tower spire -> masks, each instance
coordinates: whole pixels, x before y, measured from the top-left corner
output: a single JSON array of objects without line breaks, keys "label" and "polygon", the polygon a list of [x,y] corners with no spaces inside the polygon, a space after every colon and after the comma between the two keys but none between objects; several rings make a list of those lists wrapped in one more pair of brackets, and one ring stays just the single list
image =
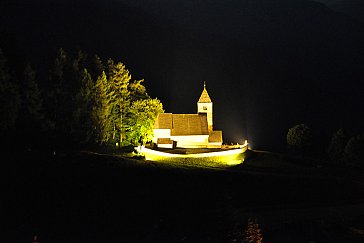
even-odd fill
[{"label": "tower spire", "polygon": [[206,81],[202,81],[204,82],[204,88],[200,97],[198,101],[200,103],[208,103],[212,102],[206,89]]},{"label": "tower spire", "polygon": [[197,103],[197,110],[198,114],[203,114],[203,113],[207,114],[207,117],[208,129],[211,133],[213,130],[213,113],[212,109],[213,104],[208,93],[206,89],[206,81],[203,81],[204,87],[200,97]]}]

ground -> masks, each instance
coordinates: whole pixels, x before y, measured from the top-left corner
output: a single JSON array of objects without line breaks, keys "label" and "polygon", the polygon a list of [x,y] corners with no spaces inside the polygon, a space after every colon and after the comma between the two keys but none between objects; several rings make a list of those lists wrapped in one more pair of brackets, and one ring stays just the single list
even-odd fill
[{"label": "ground", "polygon": [[364,242],[364,186],[363,171],[357,168],[329,167],[318,161],[265,152],[249,152],[249,156],[243,164],[229,168],[206,168],[189,166],[181,167],[173,163],[160,165],[156,163],[117,156],[83,152],[64,152],[50,153],[29,151],[16,154],[2,162],[2,193],[1,218],[3,225],[1,235],[3,241],[10,242],[31,242],[35,234],[41,242],[232,242],[240,237],[239,233],[245,228],[249,218],[256,219],[262,229],[264,242]]}]

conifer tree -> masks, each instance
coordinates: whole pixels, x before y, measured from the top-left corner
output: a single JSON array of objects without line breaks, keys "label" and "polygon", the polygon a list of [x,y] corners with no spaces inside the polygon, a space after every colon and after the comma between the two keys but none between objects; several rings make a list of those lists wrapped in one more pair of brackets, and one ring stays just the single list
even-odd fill
[{"label": "conifer tree", "polygon": [[121,145],[145,143],[146,141],[150,140],[152,135],[154,122],[159,112],[163,112],[163,108],[161,102],[157,99],[151,99],[147,93],[144,85],[142,84],[144,80],[139,80],[131,81],[131,76],[125,65],[119,62],[116,64],[110,59],[108,62],[108,67],[109,75],[108,80],[110,87],[109,97],[111,109],[110,118],[113,122],[113,128],[112,139]]},{"label": "conifer tree", "polygon": [[244,243],[261,243],[263,242],[263,238],[261,230],[259,224],[254,220],[249,219],[247,228],[245,232],[245,236]]},{"label": "conifer tree", "polygon": [[95,95],[94,101],[95,101],[92,114],[92,120],[94,124],[94,129],[96,133],[96,143],[101,145],[105,145],[109,141],[112,130],[113,124],[110,113],[111,109],[110,100],[110,92],[108,87],[108,83],[105,72],[102,72],[101,76],[97,80],[95,86]]},{"label": "conifer tree", "polygon": [[94,123],[92,119],[92,115],[95,104],[95,85],[93,81],[89,72],[84,68],[81,78],[81,86],[75,100],[76,106],[75,104],[75,109],[73,113],[73,119],[74,123],[72,127],[73,129],[73,133],[75,137],[76,141],[82,144],[89,144],[95,142],[95,134]]},{"label": "conifer tree", "polygon": [[91,63],[87,66],[93,80],[97,80],[98,77],[101,76],[102,72],[105,71],[105,68],[103,63],[101,59],[98,55],[96,55],[88,62]]},{"label": "conifer tree", "polygon": [[343,158],[344,151],[347,139],[343,129],[342,128],[338,130],[332,135],[332,137],[330,143],[327,149],[328,156],[329,156],[332,161],[341,162]]},{"label": "conifer tree", "polygon": [[84,52],[80,50],[81,51],[78,51],[77,57],[73,60],[72,65],[73,70],[74,72],[79,74],[82,75],[84,70],[87,66],[87,54]]},{"label": "conifer tree", "polygon": [[136,100],[143,99],[150,99],[149,95],[147,94],[145,86],[143,84],[144,80],[143,79],[141,80],[137,80],[129,83],[128,88],[130,96],[130,99],[134,101]]},{"label": "conifer tree", "polygon": [[25,67],[22,79],[21,88],[21,107],[19,116],[17,124],[18,128],[17,131],[21,132],[20,136],[29,137],[35,138],[31,140],[27,140],[28,145],[33,146],[41,136],[45,129],[45,125],[44,124],[45,120],[42,95],[36,78],[36,74],[34,70],[29,63]]},{"label": "conifer tree", "polygon": [[364,134],[360,134],[350,138],[345,147],[344,151],[345,161],[350,164],[362,167],[364,167]]},{"label": "conifer tree", "polygon": [[3,53],[1,48],[0,50],[0,118],[1,116],[0,123],[0,131],[8,131],[14,128],[16,120],[17,119],[20,106],[20,98],[19,89],[14,77],[10,72],[7,65],[7,61]]},{"label": "conifer tree", "polygon": [[69,106],[70,99],[69,98],[69,94],[67,91],[65,81],[65,71],[68,60],[67,54],[63,49],[59,49],[53,65],[50,72],[49,83],[49,92],[47,92],[46,107],[48,117],[51,131],[52,130],[53,135],[55,133],[61,134],[66,131],[65,126],[69,117],[66,111],[66,107]]},{"label": "conifer tree", "polygon": [[108,80],[110,87],[110,93],[109,93],[111,109],[111,118],[113,122],[113,130],[112,139],[116,142],[122,145],[125,127],[124,120],[127,114],[127,110],[130,105],[130,93],[128,89],[129,83],[131,79],[131,76],[125,65],[120,62],[116,64],[110,59],[108,62],[109,71],[109,75]]},{"label": "conifer tree", "polygon": [[40,89],[38,83],[36,79],[36,75],[35,70],[28,63],[25,68],[23,76],[22,95],[22,101],[23,111],[30,121],[34,121],[39,122],[44,118],[43,109],[43,102]]},{"label": "conifer tree", "polygon": [[78,108],[77,97],[81,87],[86,56],[83,52],[79,52],[77,57],[74,59],[67,54],[63,49],[59,49],[50,73],[50,92],[47,93],[47,109],[50,122],[51,120],[53,138],[57,145],[65,146],[69,146],[71,141],[75,142],[74,133],[77,130],[74,116],[77,112]]}]

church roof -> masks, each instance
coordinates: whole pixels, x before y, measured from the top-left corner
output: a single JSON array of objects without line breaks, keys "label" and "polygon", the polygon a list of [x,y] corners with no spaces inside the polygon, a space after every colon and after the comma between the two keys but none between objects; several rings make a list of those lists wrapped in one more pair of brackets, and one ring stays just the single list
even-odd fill
[{"label": "church roof", "polygon": [[208,127],[207,118],[206,114],[180,114],[164,113],[160,113],[157,118],[153,129],[171,129],[171,135],[174,136],[199,135],[209,135]]},{"label": "church roof", "polygon": [[204,82],[204,88],[200,97],[198,101],[198,103],[210,103],[212,102],[206,89],[206,85]]},{"label": "church roof", "polygon": [[156,129],[172,129],[172,118],[173,114],[171,113],[159,113],[155,122],[154,127]]}]

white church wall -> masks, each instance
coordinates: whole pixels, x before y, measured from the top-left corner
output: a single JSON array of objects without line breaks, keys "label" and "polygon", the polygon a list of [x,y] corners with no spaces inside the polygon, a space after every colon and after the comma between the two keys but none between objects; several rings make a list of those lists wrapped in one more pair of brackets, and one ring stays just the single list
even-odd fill
[{"label": "white church wall", "polygon": [[213,129],[213,104],[212,102],[206,103],[202,103],[198,102],[197,105],[197,109],[198,113],[206,113],[207,115],[207,119],[209,131],[212,131]]},{"label": "white church wall", "polygon": [[221,143],[219,142],[209,142],[207,147],[210,148],[221,148],[222,146],[222,141]]},{"label": "white church wall", "polygon": [[154,132],[153,139],[152,139],[154,143],[157,143],[158,138],[170,138],[171,136],[171,130],[169,129],[154,129]]}]

